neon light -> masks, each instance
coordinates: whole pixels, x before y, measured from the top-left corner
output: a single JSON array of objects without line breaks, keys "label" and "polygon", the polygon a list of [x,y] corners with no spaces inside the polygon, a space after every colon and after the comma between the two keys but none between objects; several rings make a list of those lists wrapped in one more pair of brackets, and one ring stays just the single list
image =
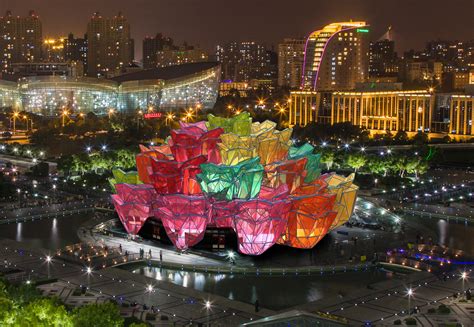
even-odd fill
[{"label": "neon light", "polygon": [[357,29],[357,32],[360,33],[369,33],[369,29],[359,29],[361,28]]},{"label": "neon light", "polygon": [[146,113],[148,114],[144,114],[144,118],[147,119],[160,118],[162,117],[162,113]]}]

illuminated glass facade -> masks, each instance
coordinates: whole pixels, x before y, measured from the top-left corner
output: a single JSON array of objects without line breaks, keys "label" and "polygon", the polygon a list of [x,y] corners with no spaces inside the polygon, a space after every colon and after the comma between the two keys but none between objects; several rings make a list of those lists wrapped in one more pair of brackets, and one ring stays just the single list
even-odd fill
[{"label": "illuminated glass facade", "polygon": [[178,110],[199,104],[204,109],[211,109],[217,100],[220,74],[220,65],[213,63],[203,63],[178,66],[155,71],[151,70],[123,76],[113,80],[82,77],[78,78],[62,76],[44,76],[20,79],[19,84],[4,81],[0,81],[0,107],[22,107],[26,111],[46,116],[55,116],[65,109],[75,113],[84,112],[93,112],[99,115],[105,115],[112,109],[122,112],[133,112],[137,110],[145,110],[151,107],[157,110]]},{"label": "illuminated glass facade", "polygon": [[42,76],[44,77],[25,78],[20,81],[19,86],[21,102],[24,110],[30,112],[47,116],[54,116],[60,113],[61,110],[71,110],[75,112],[93,112],[96,114],[104,114],[111,108],[116,108],[117,102],[117,84],[112,81],[90,78],[74,78],[62,76]]},{"label": "illuminated glass facade", "polygon": [[18,96],[18,91],[17,84],[12,82],[4,81],[0,81],[0,108],[11,107],[16,107],[19,105]]}]

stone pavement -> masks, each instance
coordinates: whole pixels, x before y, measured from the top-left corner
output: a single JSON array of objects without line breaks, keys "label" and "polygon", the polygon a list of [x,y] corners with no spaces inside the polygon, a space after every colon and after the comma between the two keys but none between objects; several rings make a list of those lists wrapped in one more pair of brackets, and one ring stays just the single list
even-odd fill
[{"label": "stone pavement", "polygon": [[[425,326],[437,326],[433,322],[441,319],[435,315],[427,315],[429,308],[437,308],[441,303],[451,306],[456,301],[453,297],[454,293],[458,298],[463,290],[462,282],[458,271],[454,270],[447,277],[446,281],[426,272],[420,272],[408,275],[403,280],[395,279],[371,284],[371,289],[361,290],[355,294],[351,294],[343,298],[339,297],[325,298],[321,300],[299,306],[298,309],[314,312],[319,311],[345,318],[352,325],[360,325],[369,323],[379,325],[392,325],[395,320],[403,320],[408,317],[408,305],[412,311],[416,307],[420,308],[420,313],[410,315],[418,320],[418,325]],[[474,304],[469,305],[457,303],[452,309],[453,315],[441,315],[442,321],[446,321],[454,318],[465,326],[474,326]],[[409,304],[407,292],[410,287],[414,291]],[[468,280],[464,286],[464,290],[469,287]],[[471,311],[466,309],[471,307]]]},{"label": "stone pavement", "polygon": [[[136,316],[143,316],[143,305],[149,306],[153,305],[157,314],[157,324],[162,322],[162,316],[166,316],[166,322],[177,326],[188,325],[210,324],[214,326],[237,326],[242,323],[261,318],[273,314],[273,311],[261,308],[257,315],[254,311],[254,306],[187,288],[149,278],[116,268],[108,268],[87,274],[86,267],[64,261],[60,258],[52,258],[51,262],[47,261],[48,250],[26,248],[20,243],[8,240],[0,240],[0,265],[6,260],[8,268],[15,268],[23,270],[23,275],[16,276],[16,280],[23,280],[52,278],[57,279],[56,283],[41,287],[44,292],[57,295],[66,300],[66,303],[80,305],[85,302],[99,302],[108,299],[113,299],[120,304],[125,303],[129,304],[137,302],[142,309],[135,312]],[[85,297],[73,297],[72,293],[77,289],[85,286],[88,290]],[[206,307],[207,301],[211,305]]]}]

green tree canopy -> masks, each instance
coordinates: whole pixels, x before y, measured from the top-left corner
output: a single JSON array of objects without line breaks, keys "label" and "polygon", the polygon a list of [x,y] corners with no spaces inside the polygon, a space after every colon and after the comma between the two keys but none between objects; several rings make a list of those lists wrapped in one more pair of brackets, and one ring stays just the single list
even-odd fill
[{"label": "green tree canopy", "polygon": [[115,327],[119,327],[123,325],[124,319],[121,317],[119,308],[115,303],[108,302],[98,304],[96,303],[86,305],[76,309],[74,311],[73,319],[75,327],[93,327],[100,326]]}]

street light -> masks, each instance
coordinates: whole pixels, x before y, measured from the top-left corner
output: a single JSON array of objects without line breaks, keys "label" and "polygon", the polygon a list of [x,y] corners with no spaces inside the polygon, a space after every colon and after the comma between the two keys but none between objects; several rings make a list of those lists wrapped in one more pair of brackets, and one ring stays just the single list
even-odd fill
[{"label": "street light", "polygon": [[462,288],[463,296],[465,296],[466,295],[465,290],[465,282],[468,278],[469,277],[467,272],[465,271],[464,270],[461,274],[462,284]]},{"label": "street light", "polygon": [[92,273],[92,269],[90,266],[86,268],[87,278],[87,289],[91,288],[90,287],[90,277]]},{"label": "street light", "polygon": [[407,290],[408,302],[408,314],[411,315],[410,309],[411,307],[411,298],[414,294],[414,292],[412,288],[410,288]]},{"label": "street light", "polygon": [[19,113],[18,112],[14,112],[12,115],[13,123],[13,134],[17,133],[16,132],[16,120],[19,116]]},{"label": "street light", "polygon": [[207,321],[207,326],[209,326],[209,312],[211,308],[211,303],[210,301],[206,301],[205,304],[206,311]]},{"label": "street light", "polygon": [[51,256],[47,255],[45,260],[47,265],[47,274],[49,280],[50,277],[50,264],[52,259]]},{"label": "street light", "polygon": [[62,118],[62,126],[64,129],[65,125],[65,119],[69,114],[69,113],[66,109],[64,110],[63,110],[61,114]]}]

